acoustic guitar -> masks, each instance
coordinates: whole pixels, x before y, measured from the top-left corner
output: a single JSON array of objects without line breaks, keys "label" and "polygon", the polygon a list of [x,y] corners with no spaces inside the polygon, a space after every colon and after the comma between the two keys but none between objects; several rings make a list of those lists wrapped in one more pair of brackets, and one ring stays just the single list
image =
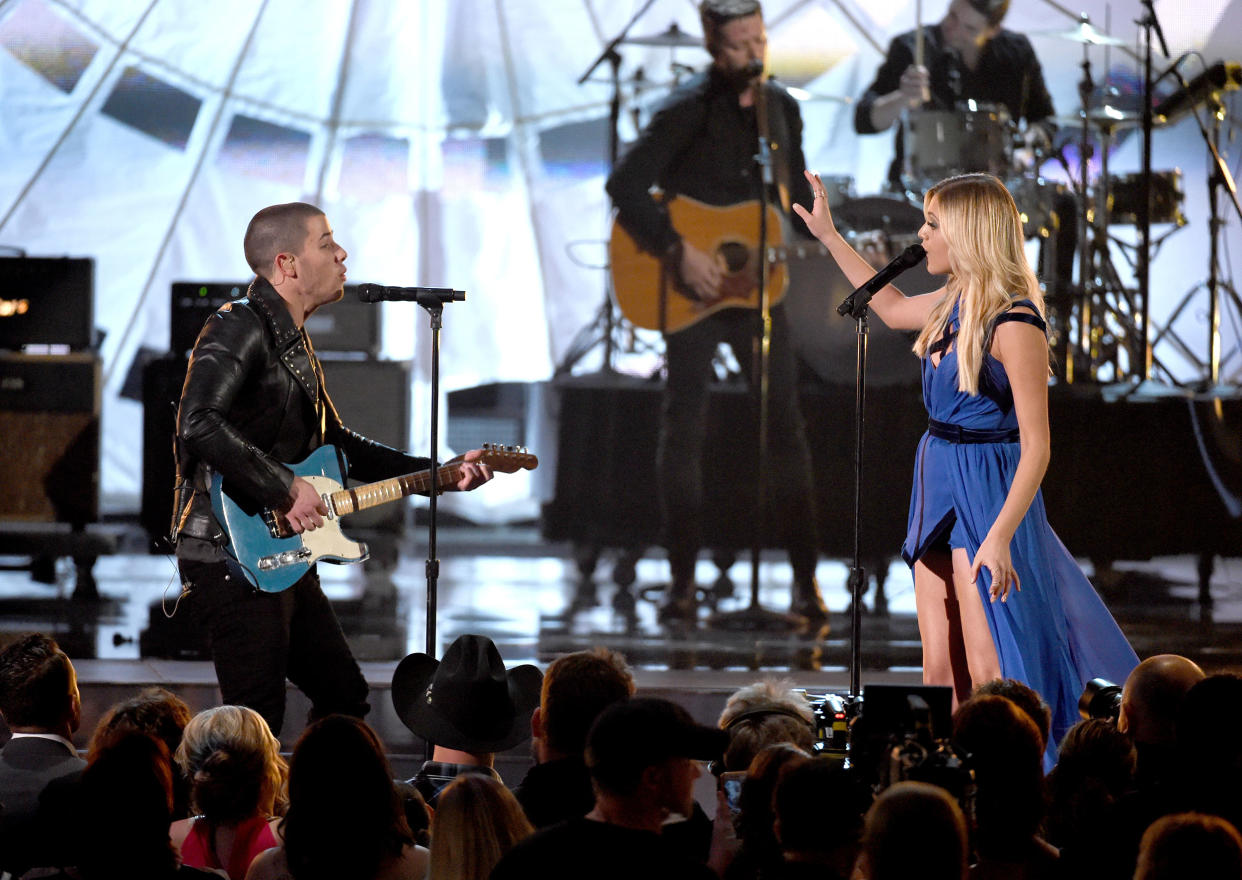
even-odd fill
[{"label": "acoustic guitar", "polygon": [[[629,233],[614,219],[609,244],[610,267],[617,304],[625,318],[638,327],[675,333],[725,308],[759,308],[759,202],[754,200],[727,206],[713,206],[685,196],[677,196],[665,202],[673,226],[686,241],[715,257],[724,272],[721,299],[706,305],[681,283],[676,267],[640,248]],[[776,305],[784,296],[788,285],[787,260],[794,257],[822,255],[827,251],[816,242],[789,247],[782,243],[782,218],[774,204],[767,207],[768,254],[769,266],[767,288],[770,305]]]}]

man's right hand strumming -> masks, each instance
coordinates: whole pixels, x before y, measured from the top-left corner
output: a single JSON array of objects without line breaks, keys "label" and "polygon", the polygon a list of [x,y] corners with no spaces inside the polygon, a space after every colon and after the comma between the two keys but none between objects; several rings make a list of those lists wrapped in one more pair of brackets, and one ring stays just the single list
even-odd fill
[{"label": "man's right hand strumming", "polygon": [[711,305],[720,299],[723,273],[715,258],[711,255],[683,239],[680,260],[678,268],[680,277],[684,285],[690,289],[697,299],[706,305]]},{"label": "man's right hand strumming", "polygon": [[301,477],[295,477],[290,488],[290,500],[288,508],[284,511],[284,515],[291,529],[297,534],[323,526],[323,517],[328,511],[319,493],[310,482]]}]

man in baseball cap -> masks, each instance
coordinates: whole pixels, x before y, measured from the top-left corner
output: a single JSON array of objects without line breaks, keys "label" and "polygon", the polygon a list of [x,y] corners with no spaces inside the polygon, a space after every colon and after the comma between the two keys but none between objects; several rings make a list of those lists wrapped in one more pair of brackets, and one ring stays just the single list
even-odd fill
[{"label": "man in baseball cap", "polygon": [[729,737],[718,728],[697,724],[685,709],[669,701],[655,698],[634,698],[611,705],[600,714],[587,737],[586,760],[596,793],[594,808],[585,816],[543,829],[508,852],[493,870],[492,880],[538,876],[545,880],[583,876],[588,871],[597,878],[705,880],[716,876],[706,865],[691,860],[659,835],[664,821],[672,814],[690,815],[694,805],[693,784],[701,773],[699,762],[720,759]]}]

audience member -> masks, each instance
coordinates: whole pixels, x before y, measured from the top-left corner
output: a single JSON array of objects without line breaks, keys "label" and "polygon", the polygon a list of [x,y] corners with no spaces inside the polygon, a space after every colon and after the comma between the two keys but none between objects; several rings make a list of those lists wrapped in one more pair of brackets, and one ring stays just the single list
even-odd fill
[{"label": "audience member", "polygon": [[429,851],[415,845],[379,738],[364,722],[351,716],[336,715],[326,717],[308,727],[297,741],[290,764],[288,784],[289,807],[279,827],[284,843],[259,855],[252,864],[245,880],[344,880],[424,880],[429,864]]},{"label": "audience member", "polygon": [[861,851],[855,876],[860,880],[965,880],[967,875],[968,845],[965,820],[957,801],[942,788],[927,783],[904,781],[893,784],[881,794],[866,815]]},{"label": "audience member", "polygon": [[[1058,763],[1048,777],[1049,805],[1045,831],[1048,842],[1060,849],[1058,872],[1063,878],[1124,879],[1133,875],[1133,860],[1119,851],[1118,843],[1122,838],[1119,802],[1132,787],[1135,767],[1135,750],[1131,739],[1108,720],[1090,719],[1077,723],[1060,743]],[[1102,841],[1115,842],[1111,845],[1101,845]]]},{"label": "audience member", "polygon": [[499,651],[488,637],[464,633],[451,643],[440,662],[424,653],[410,654],[399,663],[392,678],[392,700],[398,716],[415,735],[434,745],[432,756],[411,781],[433,810],[440,790],[461,773],[480,772],[501,779],[494,769],[494,753],[514,747],[531,735],[530,717],[539,703],[542,675],[535,666],[527,664],[506,671]]},{"label": "audience member", "polygon": [[1187,690],[1178,715],[1177,730],[1178,769],[1183,785],[1183,801],[1190,810],[1221,816],[1236,828],[1242,828],[1242,743],[1242,677],[1231,674],[1215,674],[1200,681]]},{"label": "audience member", "polygon": [[526,774],[515,793],[532,824],[539,829],[565,819],[582,817],[594,806],[594,795],[584,757],[586,738],[592,723],[604,708],[632,696],[636,687],[622,655],[604,648],[566,654],[554,660],[544,672],[539,705],[531,715],[532,750],[536,763]]},{"label": "audience member", "polygon": [[980,684],[975,690],[972,696],[1000,696],[1009,699],[1034,721],[1041,737],[1041,742],[1046,749],[1049,738],[1051,726],[1051,708],[1035,690],[1024,683],[1012,678],[998,679]]},{"label": "audience member", "polygon": [[1236,880],[1242,876],[1242,837],[1234,826],[1217,816],[1194,813],[1168,815],[1156,821],[1143,836],[1134,880],[1183,880],[1190,877],[1196,880]]},{"label": "audience member", "polygon": [[[187,704],[179,697],[163,687],[153,686],[144,689],[137,695],[112,706],[98,722],[88,745],[87,760],[90,760],[100,738],[114,730],[125,728],[144,732],[161,740],[167,748],[170,755],[176,755],[185,728],[192,714]],[[189,784],[182,773],[174,772],[174,820],[188,816],[189,800]]]},{"label": "audience member", "polygon": [[595,787],[595,807],[584,817],[571,819],[539,831],[503,855],[492,874],[493,880],[510,880],[579,878],[588,873],[595,880],[710,880],[716,876],[710,868],[687,857],[660,835],[663,822],[672,813],[687,815],[693,810],[693,786],[701,771],[695,761],[719,759],[728,739],[721,730],[697,724],[683,708],[664,699],[634,698],[611,705],[600,714],[587,737],[586,759]]},{"label": "audience member", "polygon": [[30,634],[13,642],[0,653],[0,709],[11,730],[11,738],[0,751],[0,803],[4,804],[0,820],[0,872],[9,871],[16,876],[32,865],[59,865],[61,853],[62,822],[47,809],[40,810],[40,796],[51,783],[78,775],[87,764],[79,757],[71,739],[79,727],[81,716],[80,698],[74,666],[54,640],[42,634]]},{"label": "audience member", "polygon": [[742,688],[729,697],[718,721],[720,728],[729,732],[730,740],[723,762],[725,771],[746,771],[755,757],[765,746],[776,743],[790,743],[808,751],[815,742],[814,714],[805,697],[791,688],[789,682],[768,679]]},{"label": "audience member", "polygon": [[421,795],[410,781],[399,781],[395,783],[405,816],[416,844],[426,848],[430,848],[430,838],[431,812]]},{"label": "audience member", "polygon": [[76,789],[78,798],[74,835],[78,841],[76,865],[51,875],[40,871],[37,876],[69,880],[120,880],[124,878],[163,880],[218,877],[213,873],[182,865],[170,837],[173,768],[164,742],[136,729],[118,728],[101,737]]},{"label": "audience member", "polygon": [[790,743],[775,743],[761,749],[752,761],[744,779],[738,803],[739,811],[735,821],[740,847],[725,874],[726,880],[747,880],[767,875],[782,859],[781,848],[774,831],[775,816],[774,795],[783,773],[812,759],[808,750]]},{"label": "audience member", "polygon": [[1141,792],[1167,786],[1169,773],[1174,772],[1174,750],[1176,739],[1176,720],[1187,692],[1206,675],[1193,661],[1178,655],[1162,654],[1145,659],[1133,670],[1124,683],[1120,711],[1117,724],[1119,730],[1128,733],[1134,742],[1137,755],[1136,784]]},{"label": "audience member", "polygon": [[953,742],[958,752],[966,754],[975,779],[975,806],[970,827],[976,860],[970,875],[975,880],[1056,877],[1058,853],[1037,834],[1044,814],[1041,740],[1035,723],[1010,700],[995,695],[969,699],[955,712]]},{"label": "audience member", "polygon": [[203,711],[190,720],[175,758],[191,785],[191,802],[198,815],[172,823],[171,836],[185,864],[195,867],[223,870],[232,880],[243,880],[250,863],[260,853],[279,844],[276,815],[285,807],[286,762],[279,754],[280,745],[261,715],[246,707],[227,705]]},{"label": "audience member", "polygon": [[482,774],[471,773],[460,776],[442,790],[432,823],[431,835],[433,842],[430,860],[430,880],[486,880],[502,855],[520,841],[530,836],[535,831],[514,795],[498,781]]},{"label": "audience member", "polygon": [[781,847],[782,860],[770,876],[776,880],[849,880],[859,849],[864,815],[872,801],[870,791],[855,774],[841,766],[839,761],[825,757],[818,757],[792,767],[782,774],[774,796],[776,820],[774,830]]}]

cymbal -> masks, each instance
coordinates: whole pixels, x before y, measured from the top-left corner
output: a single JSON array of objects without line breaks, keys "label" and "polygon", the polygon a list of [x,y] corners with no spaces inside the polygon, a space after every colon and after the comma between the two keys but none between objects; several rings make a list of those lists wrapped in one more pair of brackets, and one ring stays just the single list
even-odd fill
[{"label": "cymbal", "polygon": [[703,48],[703,38],[683,32],[674,21],[664,32],[646,36],[627,37],[622,42],[635,45],[675,48],[681,47],[692,48]]},{"label": "cymbal", "polygon": [[1097,30],[1088,21],[1084,21],[1069,31],[1058,31],[1048,30],[1031,32],[1031,35],[1052,37],[1090,45],[1121,46],[1128,45],[1127,41],[1107,35]]},{"label": "cymbal", "polygon": [[[1089,126],[1099,129],[1123,128],[1139,125],[1142,119],[1142,114],[1136,111],[1120,110],[1116,108],[1106,106],[1091,109],[1086,116],[1086,121]],[[1054,117],[1054,121],[1060,128],[1080,128],[1084,120],[1081,112],[1073,115],[1061,116]]]}]

